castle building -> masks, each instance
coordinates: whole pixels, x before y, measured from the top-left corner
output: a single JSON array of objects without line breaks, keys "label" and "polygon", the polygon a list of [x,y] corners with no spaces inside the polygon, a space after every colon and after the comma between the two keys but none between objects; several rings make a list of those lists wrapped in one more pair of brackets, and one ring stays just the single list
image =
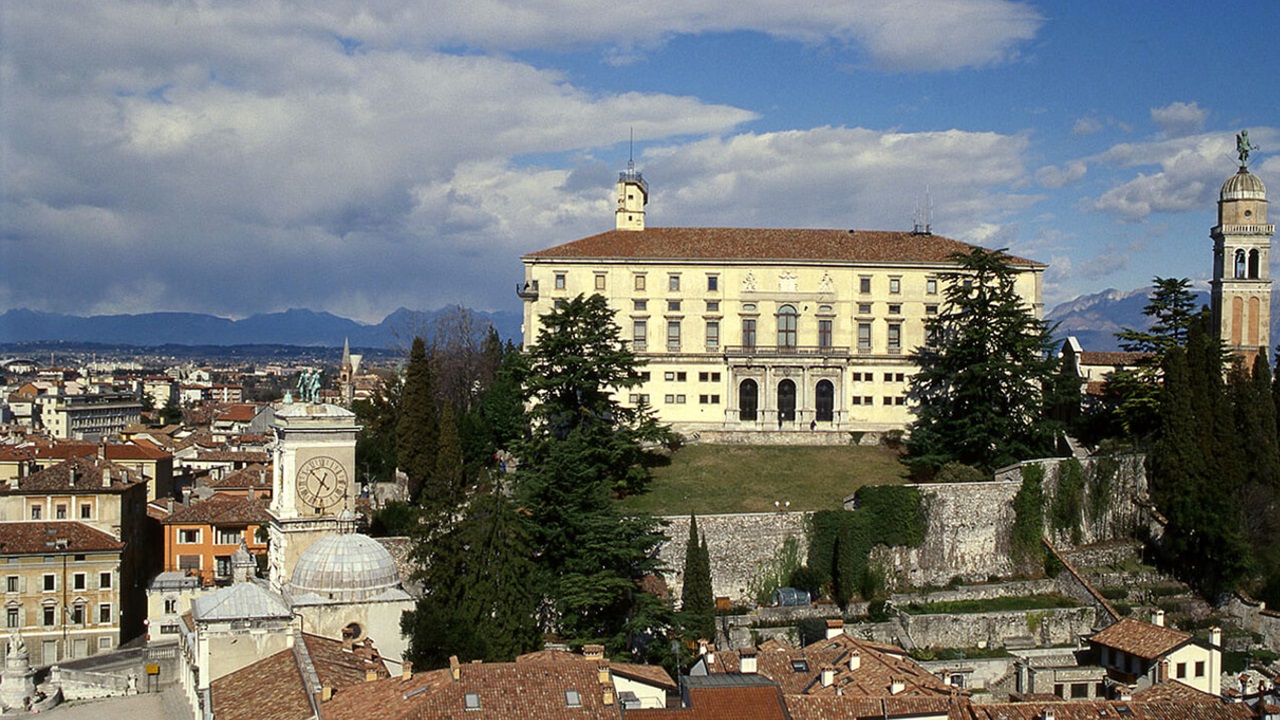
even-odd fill
[{"label": "castle building", "polygon": [[[925,324],[944,302],[945,274],[956,269],[952,254],[970,252],[974,246],[932,234],[924,224],[911,231],[725,228],[651,228],[644,222],[650,187],[633,167],[619,175],[615,229],[524,256],[525,278],[517,292],[524,301],[524,346],[535,345],[542,315],[576,295],[599,293],[607,299],[625,338],[645,365],[642,384],[620,400],[631,405],[646,403],[678,431],[703,433],[824,430],[847,439],[848,432],[902,429],[911,419],[906,390],[915,368],[908,355],[925,341]],[[1044,264],[1010,256],[1019,272],[1016,289],[1038,317]]]},{"label": "castle building", "polygon": [[1229,352],[1241,358],[1250,366],[1260,351],[1266,354],[1271,346],[1269,334],[1271,285],[1269,253],[1276,226],[1267,222],[1267,202],[1265,186],[1259,178],[1248,171],[1247,162],[1250,149],[1246,133],[1238,135],[1239,170],[1224,182],[1219,195],[1217,224],[1209,232],[1214,244],[1214,266],[1211,284],[1211,304],[1214,327]]}]

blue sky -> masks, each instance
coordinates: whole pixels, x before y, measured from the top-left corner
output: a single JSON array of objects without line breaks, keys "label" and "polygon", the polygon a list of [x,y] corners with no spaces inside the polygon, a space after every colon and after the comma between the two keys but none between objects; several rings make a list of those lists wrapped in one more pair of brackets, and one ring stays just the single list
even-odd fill
[{"label": "blue sky", "polygon": [[1156,275],[1207,279],[1216,190],[1236,166],[1234,134],[1245,127],[1259,147],[1249,167],[1280,194],[1280,2],[1013,2],[1006,0],[833,0],[810,7],[760,0],[669,0],[635,4],[445,0],[434,2],[154,2],[0,3],[0,310],[16,307],[84,314],[184,309],[235,317],[301,306],[374,322],[400,305],[422,310],[456,302],[484,309],[515,309],[520,254],[611,228],[613,180],[626,163],[632,131],[636,161],[652,185],[649,224],[907,229],[928,188],[935,232],[1048,262],[1046,305],[1109,288],[1138,289]]}]

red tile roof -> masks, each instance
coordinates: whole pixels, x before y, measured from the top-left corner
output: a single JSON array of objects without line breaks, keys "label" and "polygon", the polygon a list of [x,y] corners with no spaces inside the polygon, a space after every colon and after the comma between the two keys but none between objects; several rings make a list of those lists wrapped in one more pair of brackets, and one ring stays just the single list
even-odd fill
[{"label": "red tile roof", "polygon": [[1193,639],[1192,634],[1170,628],[1125,617],[1089,638],[1091,643],[1108,647],[1148,660],[1159,658]]},{"label": "red tile roof", "polygon": [[626,717],[635,720],[789,720],[780,689],[774,684],[690,688],[688,707],[676,709],[643,709],[626,711]]},{"label": "red tile roof", "polygon": [[853,720],[924,716],[964,717],[963,713],[967,710],[969,701],[965,698],[957,696],[953,697],[856,697],[829,695],[819,695],[785,696],[786,705],[792,720]]},{"label": "red tile roof", "polygon": [[292,649],[285,649],[257,662],[212,681],[210,687],[213,715],[220,720],[305,720],[314,717],[310,700]]},{"label": "red tile roof", "polygon": [[76,521],[23,521],[19,522],[0,522],[0,555],[33,554],[46,555],[60,553],[118,552],[125,546],[107,533]]},{"label": "red tile roof", "polygon": [[1052,709],[1055,720],[1104,720],[1109,718],[1119,720],[1244,720],[1253,717],[1253,713],[1247,704],[1167,702],[1154,703],[1107,701],[1061,701],[1049,703],[1034,702],[1022,703],[970,704],[968,714],[964,716],[975,720],[1042,720],[1045,709]]},{"label": "red tile roof", "polygon": [[[809,229],[693,228],[647,228],[641,231],[613,230],[529,254],[524,258],[542,260],[600,258],[639,258],[659,260],[802,260],[881,264],[948,263],[952,254],[969,252],[976,246],[936,235],[920,235],[902,231],[885,231]],[[1046,267],[1040,263],[1014,256],[1008,258],[1017,266]]]},{"label": "red tile roof", "polygon": [[1134,693],[1132,699],[1136,702],[1200,702],[1217,703],[1221,702],[1221,698],[1174,679],[1160,684],[1154,685]]},{"label": "red tile roof", "polygon": [[218,480],[208,482],[209,486],[220,489],[247,488],[259,489],[272,487],[272,471],[269,465],[253,464],[230,473]]},{"label": "red tile roof", "polygon": [[1115,351],[1111,352],[1097,351],[1082,351],[1079,355],[1079,364],[1084,365],[1114,367],[1136,367],[1155,356],[1151,353]]},{"label": "red tile roof", "polygon": [[216,417],[216,421],[229,422],[239,422],[244,423],[251,422],[256,415],[259,409],[259,405],[249,404],[233,404],[221,411]]},{"label": "red tile roof", "polygon": [[[80,492],[105,493],[122,492],[140,483],[145,483],[145,479],[131,469],[111,462],[83,457],[75,457],[24,477],[13,480],[6,486],[0,487],[0,493],[19,494],[39,494],[51,492]],[[103,472],[110,474],[110,482],[103,486]]]},{"label": "red tile roof", "polygon": [[516,662],[529,664],[588,663],[593,667],[598,667],[603,664],[608,666],[612,673],[657,687],[661,687],[674,692],[678,687],[664,668],[654,665],[644,665],[589,658],[566,650],[545,649],[522,655],[516,658]]},{"label": "red tile roof", "polygon": [[250,499],[244,496],[221,493],[215,493],[209,498],[175,510],[161,521],[165,525],[188,524],[215,525],[264,525],[270,522],[270,516],[267,510],[268,504],[266,500],[259,498]]}]

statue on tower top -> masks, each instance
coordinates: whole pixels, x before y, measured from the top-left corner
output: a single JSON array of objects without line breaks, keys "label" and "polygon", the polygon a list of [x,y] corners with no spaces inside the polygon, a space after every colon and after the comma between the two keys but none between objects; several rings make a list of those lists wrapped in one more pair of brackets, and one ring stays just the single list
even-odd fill
[{"label": "statue on tower top", "polygon": [[1242,169],[1247,166],[1248,159],[1251,151],[1259,150],[1259,148],[1250,144],[1247,128],[1236,135],[1237,143],[1237,152]]}]

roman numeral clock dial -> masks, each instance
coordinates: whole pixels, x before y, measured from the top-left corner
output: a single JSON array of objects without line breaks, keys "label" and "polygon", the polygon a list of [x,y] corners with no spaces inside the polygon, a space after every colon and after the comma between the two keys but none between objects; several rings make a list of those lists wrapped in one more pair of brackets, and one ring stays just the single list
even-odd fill
[{"label": "roman numeral clock dial", "polygon": [[348,482],[347,472],[341,463],[332,457],[318,456],[308,460],[299,469],[297,475],[297,490],[300,505],[313,510],[318,514],[338,505],[345,498]]}]

